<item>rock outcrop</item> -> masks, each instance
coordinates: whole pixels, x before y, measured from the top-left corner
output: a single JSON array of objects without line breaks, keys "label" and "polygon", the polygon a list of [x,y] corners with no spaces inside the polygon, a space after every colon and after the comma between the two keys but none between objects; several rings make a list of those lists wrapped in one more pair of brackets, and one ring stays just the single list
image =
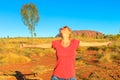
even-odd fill
[{"label": "rock outcrop", "polygon": [[103,36],[104,35],[100,32],[89,30],[76,30],[72,32],[74,33],[73,34],[76,36],[86,37],[90,37],[99,38],[97,37],[101,38],[100,37],[102,38]]},{"label": "rock outcrop", "polygon": [[[98,38],[103,38],[103,34],[100,32],[89,30],[74,30],[73,33],[74,37],[75,36],[87,37]],[[58,37],[59,37],[59,33],[58,35],[55,36]]]}]

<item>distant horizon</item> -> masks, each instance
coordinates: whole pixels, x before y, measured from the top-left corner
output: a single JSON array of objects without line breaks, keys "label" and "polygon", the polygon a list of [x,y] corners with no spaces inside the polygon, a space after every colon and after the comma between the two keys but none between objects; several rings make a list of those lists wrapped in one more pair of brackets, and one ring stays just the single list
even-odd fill
[{"label": "distant horizon", "polygon": [[115,35],[119,33],[120,33],[120,4],[120,0],[98,0],[100,1],[94,0],[68,0],[62,0],[58,1],[54,0],[48,1],[50,0],[19,0],[19,2],[18,4],[18,0],[1,0],[0,3],[0,37],[8,37],[6,36],[14,37],[18,37],[20,36],[25,37],[29,37],[31,36],[27,26],[25,26],[22,20],[22,18],[20,14],[20,11],[22,7],[24,4],[28,4],[31,2],[36,5],[37,8],[39,12],[40,18],[40,20],[37,26],[35,26],[35,31],[37,35],[37,37],[53,37],[57,34],[59,33],[59,28],[60,28],[67,25],[68,26],[73,30],[91,30],[100,32],[107,35],[111,34]]},{"label": "distant horizon", "polygon": [[[28,35],[30,36],[12,36],[6,35],[8,36],[0,37],[1,38],[31,38],[31,34]],[[102,33],[104,35],[116,35],[120,34],[120,33],[114,34],[105,34],[99,31],[91,30],[72,30],[75,31],[93,31]],[[57,36],[59,33],[58,31],[58,34],[54,35],[56,36],[36,36],[33,38],[49,38],[53,37],[53,38]]]}]

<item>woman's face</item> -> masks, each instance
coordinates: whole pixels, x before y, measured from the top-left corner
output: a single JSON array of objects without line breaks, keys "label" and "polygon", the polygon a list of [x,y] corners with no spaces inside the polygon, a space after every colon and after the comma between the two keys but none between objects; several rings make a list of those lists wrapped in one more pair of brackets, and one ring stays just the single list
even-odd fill
[{"label": "woman's face", "polygon": [[70,30],[66,27],[64,27],[60,29],[60,32],[62,36],[68,36],[69,37],[71,33]]}]

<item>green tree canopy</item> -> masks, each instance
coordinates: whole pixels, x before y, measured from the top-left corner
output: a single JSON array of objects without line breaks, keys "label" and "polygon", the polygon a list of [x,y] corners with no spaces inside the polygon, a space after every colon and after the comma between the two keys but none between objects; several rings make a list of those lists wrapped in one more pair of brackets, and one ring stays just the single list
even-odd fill
[{"label": "green tree canopy", "polygon": [[35,31],[35,27],[39,21],[40,18],[39,15],[36,5],[35,5],[32,3],[28,4],[26,4],[22,6],[21,10],[20,14],[21,13],[22,18],[25,25],[28,26],[29,31],[30,29],[31,37],[34,37],[36,35]]}]

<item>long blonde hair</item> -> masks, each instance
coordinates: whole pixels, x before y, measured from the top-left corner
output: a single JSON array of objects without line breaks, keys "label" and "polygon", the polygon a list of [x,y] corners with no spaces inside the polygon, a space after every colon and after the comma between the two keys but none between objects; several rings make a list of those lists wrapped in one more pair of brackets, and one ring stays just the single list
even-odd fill
[{"label": "long blonde hair", "polygon": [[69,29],[71,28],[67,26],[63,26],[63,27],[59,29],[59,34],[61,38],[63,37],[61,31],[63,28],[67,28],[70,32],[69,39],[72,39],[73,37],[73,33],[71,29]]}]

